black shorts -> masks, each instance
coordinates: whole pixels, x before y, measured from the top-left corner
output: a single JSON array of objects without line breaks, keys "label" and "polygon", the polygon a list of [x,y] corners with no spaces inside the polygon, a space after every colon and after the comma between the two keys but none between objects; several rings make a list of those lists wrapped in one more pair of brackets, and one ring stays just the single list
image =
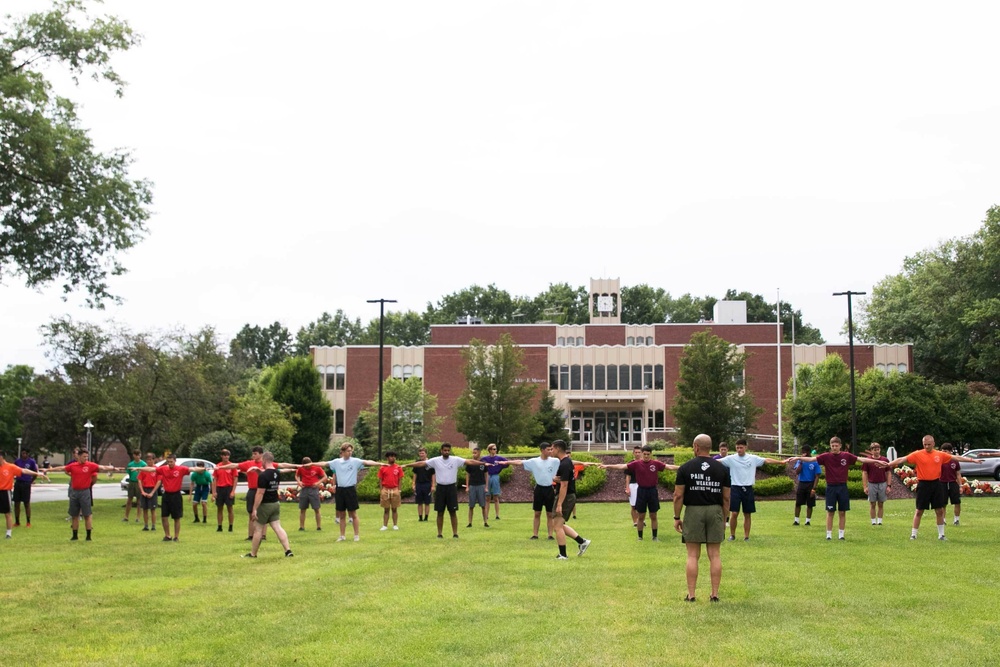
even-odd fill
[{"label": "black shorts", "polygon": [[233,487],[229,486],[216,486],[216,505],[221,508],[221,507],[225,506],[234,507],[235,495]]},{"label": "black shorts", "polygon": [[533,510],[538,513],[544,508],[546,512],[551,514],[553,510],[555,502],[555,494],[552,486],[544,486],[536,485],[533,494]]},{"label": "black shorts", "polygon": [[937,480],[919,480],[916,492],[916,510],[937,509],[944,508],[947,503],[947,499],[943,485]]},{"label": "black shorts", "polygon": [[415,501],[417,504],[428,505],[431,503],[431,482],[419,482],[415,484]]},{"label": "black shorts", "polygon": [[246,511],[248,515],[252,515],[254,511],[254,503],[257,489],[248,489],[248,491],[245,499],[246,503]]},{"label": "black shorts", "polygon": [[458,506],[457,484],[442,484],[438,483],[436,487],[434,502],[434,508],[436,512],[441,513],[446,509],[451,513],[457,512]]},{"label": "black shorts", "polygon": [[352,511],[358,510],[359,506],[356,486],[351,486],[347,487],[337,486],[335,493],[335,508],[337,512]]},{"label": "black shorts", "polygon": [[850,501],[849,492],[846,483],[842,484],[827,484],[825,495],[825,504],[827,512],[841,511],[845,512],[850,510]]},{"label": "black shorts", "polygon": [[15,480],[13,490],[13,502],[18,503],[30,503],[31,495],[32,483],[19,480]]},{"label": "black shorts", "polygon": [[156,510],[158,507],[158,495],[153,493],[153,487],[141,487],[142,492],[152,494],[148,497],[140,493],[139,500],[139,507],[144,510]]},{"label": "black shorts", "polygon": [[0,491],[0,514],[7,514],[11,513],[11,492],[7,490],[2,490],[4,491]]},{"label": "black shorts", "polygon": [[753,486],[742,486],[732,485],[731,492],[730,513],[739,513],[742,507],[743,513],[748,514],[755,513],[755,498]]},{"label": "black shorts", "polygon": [[816,504],[815,494],[812,493],[815,487],[815,480],[808,482],[799,481],[796,493],[796,499],[795,503],[796,507],[805,505],[809,508],[814,508]]},{"label": "black shorts", "polygon": [[657,487],[643,487],[639,486],[637,492],[635,510],[641,514],[648,512],[655,515],[659,510],[660,504],[658,497],[658,491]]},{"label": "black shorts", "polygon": [[183,497],[181,492],[165,492],[162,499],[161,518],[166,519],[166,518],[181,519],[183,516]]},{"label": "black shorts", "polygon": [[[941,483],[944,487],[946,499],[948,501],[953,505],[961,505],[961,488],[957,481],[955,482]],[[16,499],[16,487],[15,489],[15,501]]]}]

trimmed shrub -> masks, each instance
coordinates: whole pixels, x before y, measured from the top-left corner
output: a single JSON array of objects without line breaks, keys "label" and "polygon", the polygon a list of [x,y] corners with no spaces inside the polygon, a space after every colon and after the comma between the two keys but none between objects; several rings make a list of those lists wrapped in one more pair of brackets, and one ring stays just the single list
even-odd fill
[{"label": "trimmed shrub", "polygon": [[[378,502],[380,498],[380,494],[378,480],[378,468],[367,468],[357,485],[357,495],[359,501],[370,502]],[[410,497],[413,493],[413,475],[411,470],[407,469],[405,474],[400,484],[400,495],[403,497]],[[405,462],[396,461],[401,465]]]},{"label": "trimmed shrub", "polygon": [[[591,466],[583,469],[576,480],[576,493],[577,497],[585,497],[598,491],[603,487],[607,480],[607,471],[597,467]],[[597,462],[598,458],[586,453],[578,453],[573,455],[574,461],[589,462]]]},{"label": "trimmed shrub", "polygon": [[773,476],[779,476],[783,475],[787,476],[788,472],[788,468],[786,464],[772,464],[766,463],[759,469],[766,474]]},{"label": "trimmed shrub", "polygon": [[777,476],[769,478],[757,480],[754,485],[754,491],[755,495],[764,497],[771,496],[776,496],[791,493],[794,489],[795,484],[792,479],[786,476]]}]

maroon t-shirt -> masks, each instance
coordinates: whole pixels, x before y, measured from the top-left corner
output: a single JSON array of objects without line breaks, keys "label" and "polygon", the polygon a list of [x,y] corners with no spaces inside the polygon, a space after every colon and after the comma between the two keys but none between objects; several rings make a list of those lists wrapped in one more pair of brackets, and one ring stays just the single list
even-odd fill
[{"label": "maroon t-shirt", "polygon": [[827,485],[838,484],[846,484],[848,479],[848,469],[856,462],[858,457],[848,452],[840,452],[836,454],[828,451],[817,456],[816,461],[823,466],[826,478]]},{"label": "maroon t-shirt", "polygon": [[[864,463],[861,470],[867,473],[868,481],[870,483],[883,483],[887,482],[889,469],[870,463]],[[888,462],[888,458],[881,456],[876,457],[870,457],[880,461]]]},{"label": "maroon t-shirt", "polygon": [[953,459],[942,465],[941,470],[940,482],[943,483],[957,482],[957,474],[960,469],[960,462]]},{"label": "maroon t-shirt", "polygon": [[627,469],[632,472],[635,480],[639,487],[645,487],[647,488],[656,487],[658,483],[658,472],[664,470],[666,466],[663,462],[653,459],[646,461],[640,459],[631,461],[627,465]]}]

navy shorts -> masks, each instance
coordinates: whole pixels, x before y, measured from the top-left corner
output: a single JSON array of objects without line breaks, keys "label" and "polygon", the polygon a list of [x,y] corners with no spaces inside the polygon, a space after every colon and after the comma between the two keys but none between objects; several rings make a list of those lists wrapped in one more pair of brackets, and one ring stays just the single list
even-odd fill
[{"label": "navy shorts", "polygon": [[753,486],[740,486],[734,485],[731,487],[730,512],[735,513],[742,512],[746,514],[756,513],[755,499]]},{"label": "navy shorts", "polygon": [[828,484],[825,492],[826,512],[843,511],[850,511],[850,501],[848,489],[846,484]]},{"label": "navy shorts", "polygon": [[658,491],[657,487],[638,487],[635,506],[635,510],[641,514],[645,514],[647,511],[651,514],[655,514],[659,511],[660,505],[658,497]]},{"label": "navy shorts", "polygon": [[414,484],[415,494],[415,503],[423,505],[427,505],[431,504],[431,482],[418,482]]}]

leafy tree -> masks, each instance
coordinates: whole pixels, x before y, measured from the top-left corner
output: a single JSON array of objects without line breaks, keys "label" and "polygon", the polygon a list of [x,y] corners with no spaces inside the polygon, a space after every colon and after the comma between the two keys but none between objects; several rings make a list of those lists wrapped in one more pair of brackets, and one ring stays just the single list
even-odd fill
[{"label": "leafy tree", "polygon": [[835,435],[843,437],[851,433],[850,390],[850,376],[848,366],[839,355],[831,354],[814,366],[804,365],[799,367],[796,379],[797,385],[797,397],[793,402],[789,396],[783,403],[784,412],[794,435],[802,442],[812,446],[823,444]]},{"label": "leafy tree", "polygon": [[32,393],[32,385],[34,378],[34,371],[30,366],[22,365],[8,365],[5,371],[0,376],[0,448],[13,452],[16,448],[17,438],[22,437],[22,429],[19,415],[23,399]]},{"label": "leafy tree", "polygon": [[140,39],[126,23],[113,17],[90,18],[83,0],[60,0],[46,13],[35,13],[0,26],[0,260],[0,276],[20,276],[31,288],[61,280],[64,293],[85,288],[90,305],[99,305],[109,297],[107,278],[125,272],[117,257],[144,237],[152,197],[148,181],[129,179],[130,154],[123,151],[97,152],[86,129],[81,128],[74,101],[55,94],[47,75],[53,66],[63,66],[77,83],[80,75],[109,82],[120,97],[126,84],[109,64],[113,55],[137,45]]},{"label": "leafy tree", "polygon": [[712,297],[694,297],[689,292],[675,299],[668,294],[664,298],[665,321],[673,323],[696,323],[702,320],[710,320],[713,315],[714,304],[717,300]]},{"label": "leafy tree", "polygon": [[[352,427],[352,435],[353,439],[357,445],[356,450],[362,451],[369,452],[374,451],[377,444],[377,414],[374,425],[370,413],[362,411],[358,415]],[[361,455],[356,451],[354,455],[359,456]]]},{"label": "leafy tree", "polygon": [[475,285],[444,297],[433,307],[429,302],[423,318],[430,324],[452,324],[459,318],[468,315],[481,318],[485,324],[513,323],[513,316],[517,309],[515,301],[508,292],[499,289],[492,284],[485,288]]},{"label": "leafy tree", "polygon": [[[822,344],[824,341],[818,329],[802,322],[802,316],[800,311],[794,310],[789,302],[781,302],[781,319],[783,326],[783,341],[790,343],[792,339],[792,329],[794,325],[795,342],[803,344]],[[752,294],[746,291],[737,293],[733,288],[726,291],[725,300],[741,300],[747,302],[747,321],[753,323],[759,323],[776,322],[776,303],[768,303],[764,297],[758,294]]]},{"label": "leafy tree", "polygon": [[982,227],[971,236],[947,241],[934,248],[906,258],[901,273],[886,277],[873,288],[871,298],[862,302],[858,320],[857,334],[861,341],[880,343],[913,343],[915,371],[939,382],[980,381],[1000,385],[1000,245],[1000,205],[988,209]]},{"label": "leafy tree", "polygon": [[277,365],[289,357],[291,349],[292,337],[287,329],[277,321],[270,325],[263,327],[245,324],[230,343],[230,354],[237,359],[250,366],[260,368]]},{"label": "leafy tree", "polygon": [[[415,458],[417,449],[426,442],[435,438],[440,430],[443,418],[437,415],[437,397],[427,392],[419,378],[412,377],[405,380],[397,378],[386,379],[383,383],[383,451],[394,450],[403,458]],[[375,430],[375,440],[377,444],[378,412],[378,397],[376,393],[367,409],[363,412],[366,424],[370,424]]]},{"label": "leafy tree", "polygon": [[755,406],[752,394],[745,389],[743,379],[746,357],[722,339],[704,331],[693,335],[681,358],[676,400],[672,410],[684,441],[691,441],[697,434],[705,433],[711,436],[714,442],[729,440],[750,430],[763,410]]},{"label": "leafy tree", "polygon": [[[584,286],[573,287],[566,283],[550,284],[547,290],[536,296],[533,300],[518,304],[518,309],[514,316],[514,323],[531,323],[543,320],[553,321],[559,324],[585,324],[590,322],[590,308],[588,291]],[[517,318],[517,312],[521,312],[521,316]]]},{"label": "leafy tree", "polygon": [[[423,316],[413,311],[408,311],[404,313],[394,312],[385,312],[384,327],[384,340],[386,345],[411,346],[419,346],[429,344],[430,336],[430,329]],[[379,344],[379,336],[380,318],[376,317],[371,320],[366,328],[358,336],[357,343],[375,345]]]},{"label": "leafy tree", "polygon": [[480,443],[495,442],[500,450],[530,441],[539,433],[540,426],[531,407],[535,394],[534,384],[519,381],[527,370],[523,363],[523,352],[508,334],[503,334],[495,346],[488,346],[476,338],[463,352],[466,387],[454,405],[453,416],[458,431],[464,434],[469,441]]},{"label": "leafy tree", "polygon": [[997,387],[983,383],[954,383],[939,386],[939,394],[943,402],[949,409],[947,418],[938,431],[942,442],[968,443],[973,447],[997,447],[1000,443],[1000,406]]},{"label": "leafy tree", "polygon": [[268,380],[268,388],[275,401],[289,408],[293,416],[293,423],[296,430],[291,442],[291,453],[293,460],[297,461],[306,456],[319,461],[328,447],[333,427],[333,418],[330,404],[324,396],[320,387],[320,376],[307,357],[293,357],[286,360],[276,367],[273,374]]},{"label": "leafy tree", "polygon": [[885,447],[892,445],[902,452],[908,452],[920,447],[922,436],[928,433],[938,433],[942,423],[946,421],[949,408],[943,401],[935,384],[924,377],[911,373],[894,372],[887,375],[878,369],[872,368],[865,372],[856,383],[856,397],[859,446],[872,442],[878,442]]},{"label": "leafy tree", "polygon": [[565,425],[565,416],[562,410],[556,407],[554,395],[549,391],[543,391],[538,409],[535,416],[541,430],[532,440],[532,444],[537,445],[543,442],[550,442],[560,439],[568,442],[570,437]]},{"label": "leafy tree", "polygon": [[221,430],[208,433],[196,439],[191,446],[191,456],[217,462],[220,458],[219,454],[222,449],[228,449],[231,454],[230,460],[234,462],[249,460],[251,452],[251,445],[242,437],[226,430]]},{"label": "leafy tree", "polygon": [[644,284],[631,287],[627,286],[621,287],[621,322],[627,324],[651,324],[666,322],[666,314],[665,305],[669,295],[661,288],[654,288]]},{"label": "leafy tree", "polygon": [[231,415],[232,428],[243,437],[252,446],[262,446],[269,443],[281,443],[289,447],[295,434],[294,417],[289,408],[275,401],[264,382],[259,377],[250,381],[245,393],[236,397]]},{"label": "leafy tree", "polygon": [[299,329],[296,335],[296,340],[294,350],[295,356],[307,356],[311,346],[328,346],[335,347],[356,344],[359,340],[363,329],[359,317],[352,322],[342,310],[338,309],[333,316],[326,311],[316,320]]}]

